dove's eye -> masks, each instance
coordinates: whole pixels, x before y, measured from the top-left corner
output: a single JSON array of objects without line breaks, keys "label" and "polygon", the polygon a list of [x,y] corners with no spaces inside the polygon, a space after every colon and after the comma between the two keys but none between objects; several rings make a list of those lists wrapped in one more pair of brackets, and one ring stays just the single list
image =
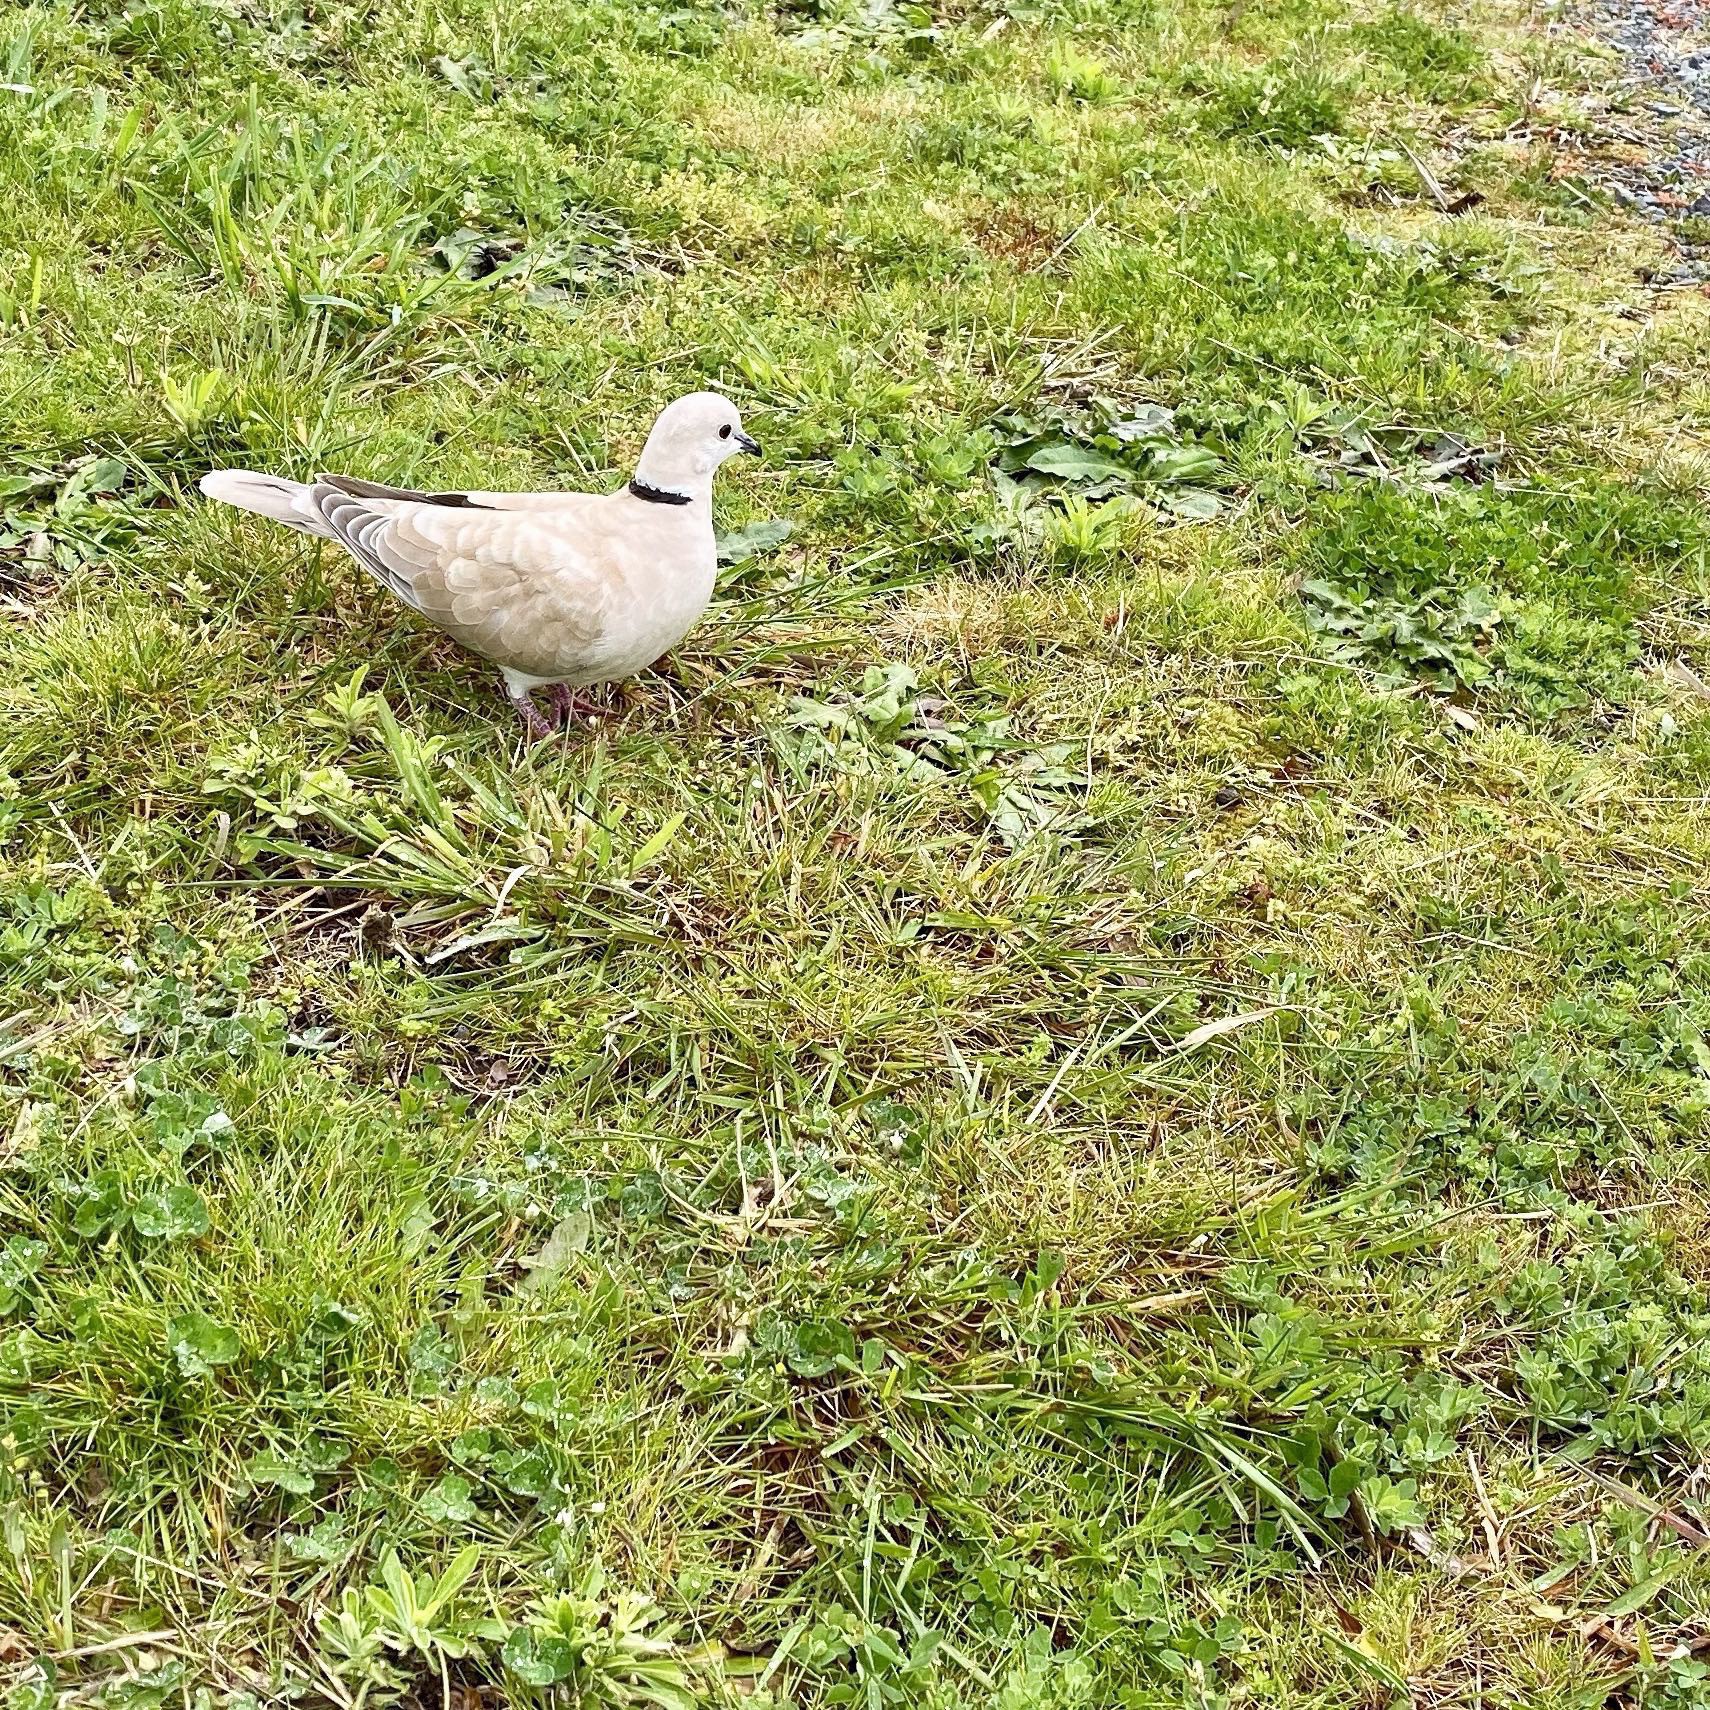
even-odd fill
[{"label": "dove's eye", "polygon": [[722,439],[728,439],[732,431],[730,424],[726,423],[719,428],[719,437]]}]

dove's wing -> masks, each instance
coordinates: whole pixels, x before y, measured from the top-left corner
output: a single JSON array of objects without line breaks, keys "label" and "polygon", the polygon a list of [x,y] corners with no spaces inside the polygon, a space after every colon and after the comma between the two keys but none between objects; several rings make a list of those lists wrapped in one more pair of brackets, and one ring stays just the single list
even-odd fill
[{"label": "dove's wing", "polygon": [[501,664],[549,680],[572,673],[598,649],[606,623],[615,567],[601,563],[566,517],[483,507],[464,494],[454,503],[411,497],[341,477],[322,477],[313,488],[315,508],[336,537],[366,569],[399,598],[472,649]]},{"label": "dove's wing", "polygon": [[322,479],[352,497],[389,501],[414,502],[448,507],[511,511],[556,512],[584,505],[598,496],[585,493],[555,492],[511,493],[479,491],[453,491],[431,492],[399,488],[346,476],[326,477]]}]

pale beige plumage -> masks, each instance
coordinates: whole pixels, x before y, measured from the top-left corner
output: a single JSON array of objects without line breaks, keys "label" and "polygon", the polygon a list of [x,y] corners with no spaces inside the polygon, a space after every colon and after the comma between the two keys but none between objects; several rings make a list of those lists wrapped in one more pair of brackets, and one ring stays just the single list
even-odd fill
[{"label": "pale beige plumage", "polygon": [[674,647],[702,615],[711,596],[717,560],[711,513],[712,476],[736,451],[760,449],[743,431],[735,407],[715,393],[693,393],[674,402],[656,421],[630,484],[609,494],[422,493],[333,475],[303,484],[240,470],[212,471],[200,484],[207,495],[339,543],[398,598],[465,646],[497,664],[532,735],[549,730],[529,692],[545,685],[567,692],[628,677]]}]

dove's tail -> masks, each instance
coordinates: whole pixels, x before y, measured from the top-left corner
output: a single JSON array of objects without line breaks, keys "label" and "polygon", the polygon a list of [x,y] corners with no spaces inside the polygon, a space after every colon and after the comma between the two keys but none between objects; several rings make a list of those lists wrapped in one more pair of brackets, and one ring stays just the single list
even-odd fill
[{"label": "dove's tail", "polygon": [[214,470],[200,479],[200,490],[209,497],[279,522],[302,532],[330,539],[337,537],[316,508],[311,485],[244,470]]}]

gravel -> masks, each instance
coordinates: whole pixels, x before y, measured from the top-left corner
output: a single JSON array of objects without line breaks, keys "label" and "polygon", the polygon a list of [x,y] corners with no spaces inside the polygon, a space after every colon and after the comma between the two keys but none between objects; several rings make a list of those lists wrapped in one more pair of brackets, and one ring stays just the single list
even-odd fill
[{"label": "gravel", "polygon": [[[1616,198],[1645,218],[1663,221],[1710,217],[1710,0],[1593,0],[1575,11],[1574,23],[1617,50],[1623,65],[1608,92],[1608,132],[1635,157],[1606,164],[1607,185]],[[1682,255],[1695,279],[1710,273],[1710,246],[1682,242]]]}]

